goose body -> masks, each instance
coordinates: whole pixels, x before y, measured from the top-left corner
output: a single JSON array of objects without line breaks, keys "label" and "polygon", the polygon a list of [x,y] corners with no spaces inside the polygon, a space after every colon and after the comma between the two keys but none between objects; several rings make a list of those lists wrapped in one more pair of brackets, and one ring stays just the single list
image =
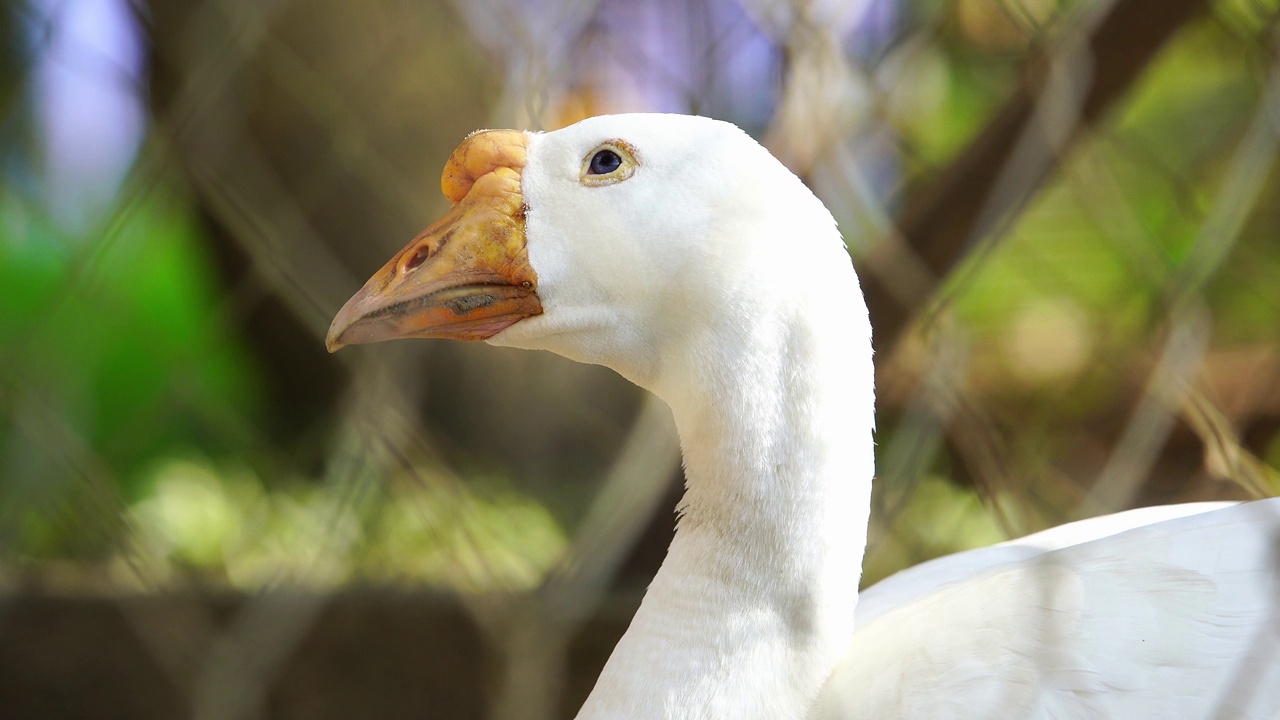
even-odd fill
[{"label": "goose body", "polygon": [[670,405],[680,435],[687,487],[669,554],[578,717],[654,719],[958,718],[1279,717],[1280,705],[1280,500],[1146,509],[1067,525],[1017,541],[959,554],[909,569],[858,595],[873,476],[874,401],[871,329],[856,277],[831,215],[803,184],[747,135],[726,123],[684,115],[601,116],[549,134],[486,130],[468,137],[447,163],[442,184],[454,207],[380,270],[340,311],[330,330],[329,347],[405,337],[449,337],[552,352],[583,362],[607,365]]}]

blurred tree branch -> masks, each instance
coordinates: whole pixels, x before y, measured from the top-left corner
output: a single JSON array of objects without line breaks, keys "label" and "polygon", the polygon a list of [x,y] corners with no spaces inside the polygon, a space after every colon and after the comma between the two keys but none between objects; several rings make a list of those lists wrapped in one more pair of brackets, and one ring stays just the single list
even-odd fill
[{"label": "blurred tree branch", "polygon": [[[1207,0],[1117,0],[1101,6],[1090,4],[1067,26],[1063,41],[1048,44],[1044,52],[1029,61],[1013,94],[962,153],[910,196],[898,226],[900,237],[880,245],[868,261],[872,271],[862,278],[879,348],[893,348],[914,316],[933,298],[942,282],[979,242],[1021,211],[1058,166],[1083,129],[1098,123],[1117,100],[1122,98],[1175,32],[1206,10]],[[1051,103],[1055,68],[1062,64],[1057,56],[1077,49],[1086,51],[1087,76],[1073,79],[1083,82],[1070,128],[1042,128],[1040,102]],[[1087,34],[1081,47],[1070,37],[1083,30]]]}]

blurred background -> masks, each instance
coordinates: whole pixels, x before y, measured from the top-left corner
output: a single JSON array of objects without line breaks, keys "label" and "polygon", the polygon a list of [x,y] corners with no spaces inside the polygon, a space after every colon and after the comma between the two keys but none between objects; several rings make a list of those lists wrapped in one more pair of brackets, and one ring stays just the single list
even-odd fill
[{"label": "blurred background", "polygon": [[0,702],[5,718],[570,718],[663,557],[681,487],[678,452],[666,410],[608,371],[538,354],[429,340],[324,352],[330,317],[376,268],[445,209],[438,174],[455,144],[476,127],[558,128],[588,115],[625,111],[693,112],[732,121],[752,133],[810,185],[836,214],[869,298],[878,354],[879,472],[866,582],[929,558],[1096,514],[1155,503],[1256,497],[1280,492],[1280,218],[1275,157],[1280,130],[1277,0],[631,0],[8,0],[0,10]]}]

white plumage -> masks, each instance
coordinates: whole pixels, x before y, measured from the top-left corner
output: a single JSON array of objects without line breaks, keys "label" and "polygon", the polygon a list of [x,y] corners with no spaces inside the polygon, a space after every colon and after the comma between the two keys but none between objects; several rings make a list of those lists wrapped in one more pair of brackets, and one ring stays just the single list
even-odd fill
[{"label": "white plumage", "polygon": [[[666,560],[578,718],[709,719],[1279,717],[1280,702],[1280,500],[1156,508],[1071,524],[1002,545],[943,558],[903,572],[857,596],[873,478],[873,371],[868,314],[834,220],[807,188],[747,135],[727,123],[686,116],[631,115],[594,118],[556,132],[519,136],[527,157],[486,164],[458,149],[480,179],[500,165],[517,172],[527,264],[535,274],[540,312],[487,310],[484,338],[494,344],[551,351],[584,362],[607,365],[669,403],[680,434],[688,482],[679,527]],[[393,259],[395,279],[375,277],[334,321],[330,346],[413,335],[463,336],[387,325],[387,308],[423,307],[427,296],[410,272],[428,272],[433,294],[454,267],[408,269]],[[604,150],[621,156],[621,170],[595,174],[591,159]],[[478,293],[474,279],[449,291]]]}]

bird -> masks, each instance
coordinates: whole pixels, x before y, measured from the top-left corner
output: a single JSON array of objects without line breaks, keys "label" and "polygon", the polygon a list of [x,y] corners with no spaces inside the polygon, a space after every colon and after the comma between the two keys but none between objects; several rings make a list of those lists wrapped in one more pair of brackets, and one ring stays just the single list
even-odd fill
[{"label": "bird", "polygon": [[668,404],[679,435],[686,479],[674,538],[629,627],[608,660],[576,718],[834,720],[879,718],[1280,718],[1280,499],[1144,508],[1059,526],[1025,538],[931,560],[858,592],[873,487],[875,411],[872,329],[859,282],[837,224],[822,202],[760,144],[731,123],[689,115],[631,114],[594,117],[555,131],[487,130],[469,135],[447,160],[441,186],[452,207],[381,268],[337,313],[327,334],[328,349],[402,338],[446,338],[552,352],[576,361],[607,366]]}]

